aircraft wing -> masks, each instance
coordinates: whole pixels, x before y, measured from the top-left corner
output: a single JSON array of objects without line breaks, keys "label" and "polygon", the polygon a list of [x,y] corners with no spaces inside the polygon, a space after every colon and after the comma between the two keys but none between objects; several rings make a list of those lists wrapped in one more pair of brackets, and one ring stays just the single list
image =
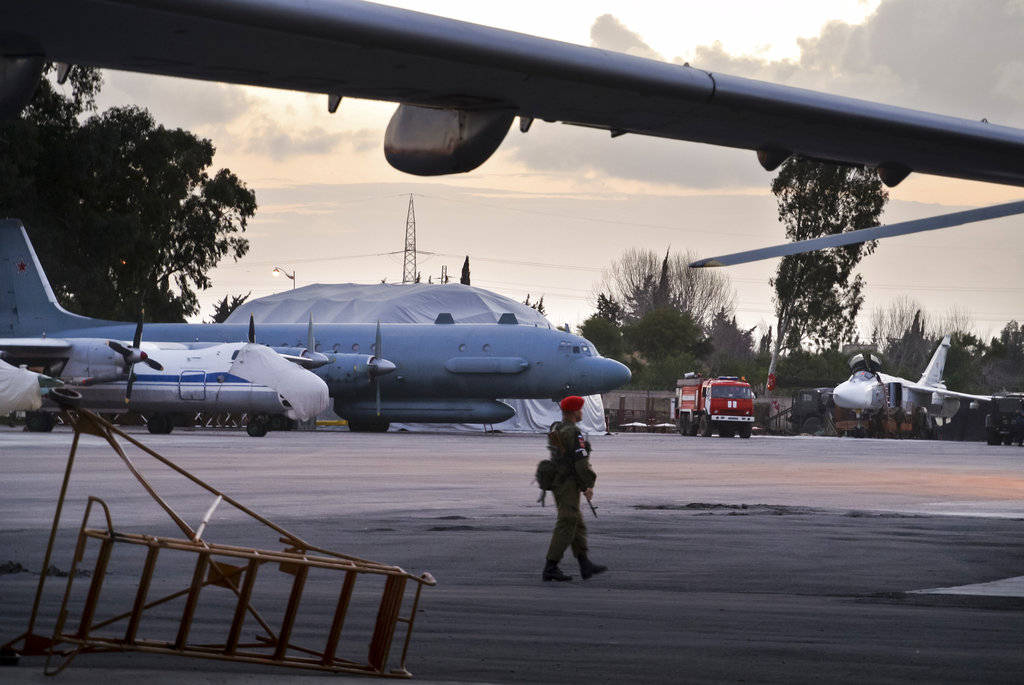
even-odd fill
[{"label": "aircraft wing", "polygon": [[827,248],[838,247],[884,238],[956,226],[974,222],[1016,215],[1024,213],[1024,200],[940,215],[933,217],[879,226],[793,242],[698,260],[689,265],[694,268],[728,266],[777,257],[789,256]]},{"label": "aircraft wing", "polygon": [[949,390],[945,388],[912,383],[903,382],[903,390],[923,395],[936,394],[944,398],[949,397],[979,401],[991,401],[992,397],[985,395],[976,395]]},{"label": "aircraft wing", "polygon": [[31,355],[51,357],[59,356],[72,350],[72,343],[67,340],[52,338],[0,338],[0,357],[31,354]]},{"label": "aircraft wing", "polygon": [[[113,0],[0,0],[0,54],[8,63],[4,78],[15,82],[20,65],[31,71],[45,60],[148,73],[322,93],[333,110],[341,96],[404,103],[390,124],[385,147],[390,162],[400,169],[424,175],[467,171],[489,158],[518,114],[525,130],[534,118],[606,129],[614,135],[632,133],[754,150],[765,169],[774,169],[791,154],[875,167],[890,186],[914,172],[1024,186],[1024,131],[746,79],[511,32],[355,0]],[[13,94],[0,108],[9,114],[20,106]],[[26,76],[21,88],[0,88],[0,93],[29,92]]]}]

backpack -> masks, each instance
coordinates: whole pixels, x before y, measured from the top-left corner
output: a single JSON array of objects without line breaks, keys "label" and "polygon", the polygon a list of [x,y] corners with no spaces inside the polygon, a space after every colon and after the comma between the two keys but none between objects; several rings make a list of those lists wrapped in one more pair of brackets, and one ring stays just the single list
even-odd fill
[{"label": "backpack", "polygon": [[558,466],[556,462],[563,454],[564,450],[555,428],[560,422],[551,425],[548,435],[547,447],[550,454],[549,458],[540,461],[537,465],[534,479],[541,491],[541,495],[537,501],[545,507],[546,501],[546,492],[554,488],[558,475]]}]

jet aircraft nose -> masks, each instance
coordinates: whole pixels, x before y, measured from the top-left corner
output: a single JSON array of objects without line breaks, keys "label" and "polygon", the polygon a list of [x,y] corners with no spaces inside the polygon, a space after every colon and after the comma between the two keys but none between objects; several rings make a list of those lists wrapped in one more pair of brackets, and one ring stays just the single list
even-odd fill
[{"label": "jet aircraft nose", "polygon": [[881,387],[874,383],[851,381],[847,381],[837,385],[833,392],[833,399],[836,405],[842,408],[857,410],[877,409],[880,405],[875,398],[875,389]]},{"label": "jet aircraft nose", "polygon": [[601,357],[587,357],[574,362],[570,370],[569,391],[581,395],[589,395],[598,394],[612,390],[628,383],[631,378],[631,373],[626,366],[617,361]]}]

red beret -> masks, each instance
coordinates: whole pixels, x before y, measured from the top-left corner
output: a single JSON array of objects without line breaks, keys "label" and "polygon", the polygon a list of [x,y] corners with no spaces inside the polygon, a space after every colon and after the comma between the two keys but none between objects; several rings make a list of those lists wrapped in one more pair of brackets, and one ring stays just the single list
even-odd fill
[{"label": "red beret", "polygon": [[560,401],[560,407],[564,412],[577,411],[582,409],[584,405],[584,399],[579,396],[569,396]]}]

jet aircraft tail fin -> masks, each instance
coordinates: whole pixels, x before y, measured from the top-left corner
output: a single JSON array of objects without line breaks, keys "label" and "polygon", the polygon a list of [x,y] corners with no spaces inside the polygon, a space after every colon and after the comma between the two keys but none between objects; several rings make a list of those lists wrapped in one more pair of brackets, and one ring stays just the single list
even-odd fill
[{"label": "jet aircraft tail fin", "polygon": [[946,335],[932,357],[920,379],[918,384],[933,387],[941,386],[944,371],[944,367],[948,351],[950,347],[950,335]]},{"label": "jet aircraft tail fin", "polygon": [[41,336],[53,331],[94,326],[97,321],[68,312],[59,305],[29,239],[22,222],[16,219],[0,219],[0,336]]}]

